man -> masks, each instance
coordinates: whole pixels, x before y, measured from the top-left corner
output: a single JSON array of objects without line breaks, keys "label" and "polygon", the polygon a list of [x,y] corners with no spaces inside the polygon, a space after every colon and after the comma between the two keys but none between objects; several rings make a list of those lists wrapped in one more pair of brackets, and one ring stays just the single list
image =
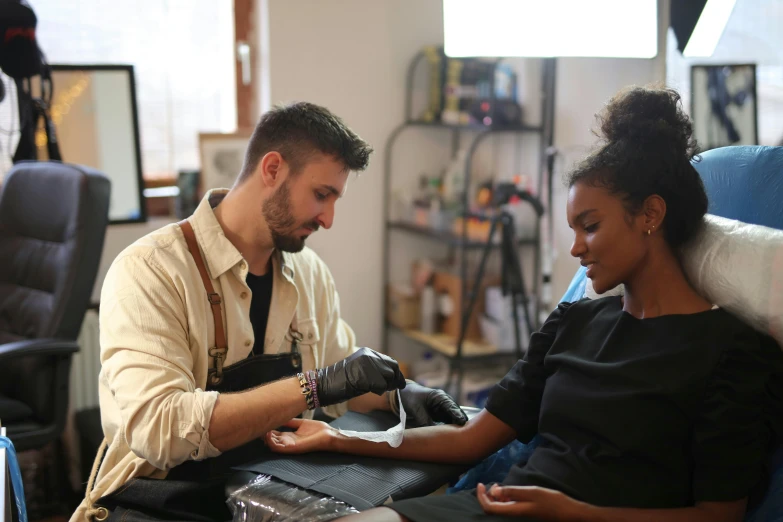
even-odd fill
[{"label": "man", "polygon": [[102,287],[100,315],[101,348],[100,401],[102,422],[108,448],[88,487],[88,495],[71,519],[148,520],[159,518],[198,520],[231,519],[224,502],[224,481],[232,465],[255,458],[264,451],[260,436],[300,414],[309,418],[317,405],[333,417],[350,410],[395,409],[397,388],[404,408],[420,425],[436,421],[465,424],[466,414],[444,393],[405,382],[394,360],[366,348],[356,350],[353,330],[340,318],[338,297],[328,268],[304,243],[311,233],[332,227],[336,202],[345,192],[350,171],[365,170],[372,148],[326,109],[306,102],[272,110],[262,117],[249,142],[243,166],[232,190],[211,190],[188,221],[170,225],[137,241],[116,258]]}]

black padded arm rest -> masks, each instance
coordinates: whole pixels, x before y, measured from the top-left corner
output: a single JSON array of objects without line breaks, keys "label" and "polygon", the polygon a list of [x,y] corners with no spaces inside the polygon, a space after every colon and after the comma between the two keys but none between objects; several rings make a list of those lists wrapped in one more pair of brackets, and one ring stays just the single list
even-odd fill
[{"label": "black padded arm rest", "polygon": [[[467,464],[442,464],[375,458],[334,453],[314,453],[298,455],[270,454],[255,462],[248,463],[232,468],[238,471],[270,475],[279,480],[326,495],[334,497],[360,510],[381,505],[389,499],[399,500],[427,495],[435,491],[445,484],[454,481],[472,466]],[[330,424],[334,427],[357,431],[368,431],[385,430],[398,423],[399,419],[386,412],[372,412],[364,415],[350,411]],[[231,493],[238,483],[247,483],[253,476],[247,473],[240,473],[230,482],[235,486],[226,492]]]},{"label": "black padded arm rest", "polygon": [[70,355],[79,351],[79,346],[75,341],[71,341],[60,339],[31,339],[29,340],[18,341],[0,345],[0,362],[10,359],[20,357],[35,356]]}]

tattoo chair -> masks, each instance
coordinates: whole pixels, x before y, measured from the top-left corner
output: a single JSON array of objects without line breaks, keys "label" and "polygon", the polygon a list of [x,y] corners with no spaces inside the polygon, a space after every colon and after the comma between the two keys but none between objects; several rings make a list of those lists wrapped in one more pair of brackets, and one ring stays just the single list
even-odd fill
[{"label": "tattoo chair", "polygon": [[[783,160],[783,147],[733,146],[707,151],[701,155],[701,161],[694,162],[694,166],[701,176],[709,199],[709,213],[714,215],[747,223],[783,230]],[[769,465],[770,485],[762,502],[746,515],[746,522],[769,522],[783,520],[783,445],[773,455]],[[587,279],[585,275],[586,269],[582,267],[576,273],[562,301],[572,302],[584,297]],[[782,403],[778,406],[778,420],[783,423],[783,396],[779,396]],[[783,431],[778,431],[778,442],[783,444]]]},{"label": "tattoo chair", "polygon": [[69,375],[72,354],[79,350],[76,341],[92,292],[102,251],[110,198],[110,182],[104,175],[90,168],[54,162],[20,162],[6,175],[0,194],[0,421],[18,452],[40,448],[59,440],[65,426],[68,408]]}]

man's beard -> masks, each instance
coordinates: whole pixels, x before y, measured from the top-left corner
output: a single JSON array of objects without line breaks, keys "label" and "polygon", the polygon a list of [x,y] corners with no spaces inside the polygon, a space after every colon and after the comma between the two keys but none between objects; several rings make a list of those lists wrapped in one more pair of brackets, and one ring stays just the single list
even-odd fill
[{"label": "man's beard", "polygon": [[319,228],[318,222],[312,222],[306,225],[297,225],[296,220],[291,212],[290,192],[287,179],[280,187],[277,192],[264,202],[262,212],[270,232],[275,248],[281,251],[293,253],[299,252],[304,248],[306,237],[294,235],[295,231],[305,226],[315,231]]}]

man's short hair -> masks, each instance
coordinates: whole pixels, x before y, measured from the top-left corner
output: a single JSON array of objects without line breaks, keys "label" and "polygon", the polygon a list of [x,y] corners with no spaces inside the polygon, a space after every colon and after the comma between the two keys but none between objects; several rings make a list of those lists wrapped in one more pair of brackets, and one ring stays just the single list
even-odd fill
[{"label": "man's short hair", "polygon": [[278,152],[289,165],[293,174],[300,172],[312,155],[317,152],[334,157],[345,165],[347,170],[362,171],[367,167],[373,148],[355,133],[338,117],[325,108],[308,102],[299,102],[288,105],[277,106],[263,115],[255,128],[248,145],[243,166],[236,183],[241,184],[254,172],[264,155],[272,151]]}]

